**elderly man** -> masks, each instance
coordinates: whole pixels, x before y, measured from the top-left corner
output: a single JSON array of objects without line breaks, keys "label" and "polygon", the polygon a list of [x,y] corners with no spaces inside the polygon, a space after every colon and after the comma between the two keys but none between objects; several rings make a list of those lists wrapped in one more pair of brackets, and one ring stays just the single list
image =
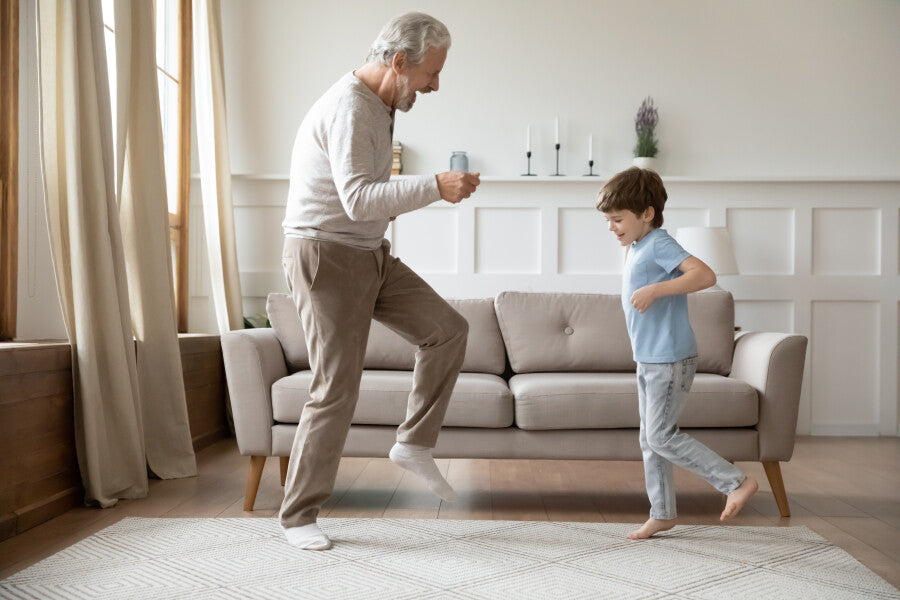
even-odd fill
[{"label": "elderly man", "polygon": [[440,74],[450,46],[450,34],[442,22],[422,13],[409,13],[393,19],[382,29],[362,67],[342,77],[313,106],[298,129],[292,156],[290,186],[284,228],[283,270],[303,324],[313,372],[310,402],[304,407],[291,452],[280,519],[288,542],[303,549],[326,550],[332,543],[316,524],[318,511],[333,489],[342,451],[356,405],[371,319],[375,318],[418,347],[406,420],[399,426],[396,443],[388,453],[392,461],[422,477],[431,489],[447,501],[456,496],[435,465],[432,454],[464,355],[468,323],[410,268],[389,254],[390,244],[382,238],[391,219],[442,199],[455,204],[470,196],[480,182],[478,174],[449,172],[390,181],[394,112],[410,110],[418,93],[438,91]]}]

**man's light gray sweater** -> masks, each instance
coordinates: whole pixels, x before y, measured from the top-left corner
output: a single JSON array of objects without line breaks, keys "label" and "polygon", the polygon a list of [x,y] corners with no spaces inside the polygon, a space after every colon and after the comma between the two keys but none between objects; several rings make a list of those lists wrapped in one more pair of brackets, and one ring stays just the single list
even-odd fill
[{"label": "man's light gray sweater", "polygon": [[423,176],[391,181],[393,112],[380,98],[352,73],[348,73],[329,89],[312,107],[299,127],[292,154],[289,192],[283,228],[286,236],[329,240],[364,249],[375,249],[380,246],[390,218],[420,208],[440,199],[435,176]]}]

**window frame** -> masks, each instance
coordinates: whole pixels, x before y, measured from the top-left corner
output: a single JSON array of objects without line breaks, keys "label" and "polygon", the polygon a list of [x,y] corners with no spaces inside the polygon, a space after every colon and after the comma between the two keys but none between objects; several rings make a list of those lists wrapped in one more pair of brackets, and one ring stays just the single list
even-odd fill
[{"label": "window frame", "polygon": [[178,124],[178,138],[177,143],[178,153],[176,170],[177,212],[174,216],[170,214],[170,238],[175,244],[174,273],[175,302],[177,329],[178,333],[187,333],[189,324],[189,250],[191,151],[192,28],[192,0],[178,0],[178,11],[179,44],[178,49],[179,79],[177,116]]},{"label": "window frame", "polygon": [[18,159],[19,113],[18,109],[19,55],[19,4],[17,0],[0,3],[0,92],[0,129],[5,132],[0,143],[0,341],[12,340],[16,337],[18,258]]}]

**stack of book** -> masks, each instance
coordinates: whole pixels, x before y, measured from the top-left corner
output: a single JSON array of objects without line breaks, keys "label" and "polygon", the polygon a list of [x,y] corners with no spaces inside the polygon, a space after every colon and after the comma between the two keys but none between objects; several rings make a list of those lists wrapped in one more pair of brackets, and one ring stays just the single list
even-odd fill
[{"label": "stack of book", "polygon": [[401,173],[402,169],[402,146],[400,142],[395,140],[393,143],[393,159],[391,171],[391,175],[397,175]]}]

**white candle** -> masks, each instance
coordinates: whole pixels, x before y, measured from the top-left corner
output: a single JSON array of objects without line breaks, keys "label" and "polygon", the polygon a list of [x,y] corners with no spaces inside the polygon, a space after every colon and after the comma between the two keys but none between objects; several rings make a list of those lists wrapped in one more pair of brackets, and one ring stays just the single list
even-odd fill
[{"label": "white candle", "polygon": [[529,152],[531,151],[531,131],[530,126],[529,124],[526,128],[526,151]]},{"label": "white candle", "polygon": [[557,116],[555,119],[555,143],[559,145],[559,119]]},{"label": "white candle", "polygon": [[593,143],[593,135],[589,134],[588,155],[589,160],[593,160],[593,149],[592,151]]}]

